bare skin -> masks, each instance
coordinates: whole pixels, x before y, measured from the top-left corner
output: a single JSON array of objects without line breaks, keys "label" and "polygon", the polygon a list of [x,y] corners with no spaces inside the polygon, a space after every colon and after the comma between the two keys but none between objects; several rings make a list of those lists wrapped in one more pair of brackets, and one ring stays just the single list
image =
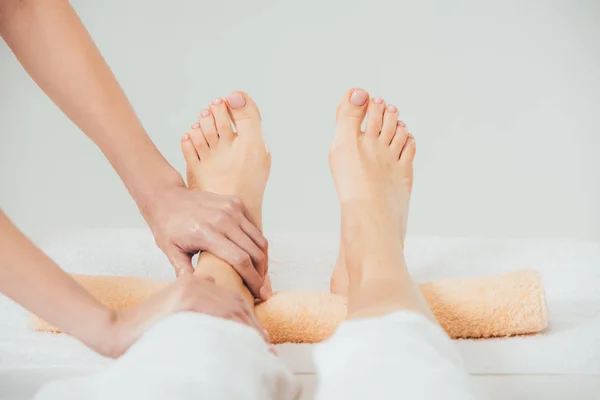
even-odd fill
[{"label": "bare skin", "polygon": [[[373,139],[378,136],[381,141],[391,144],[392,139],[395,135],[396,130],[400,130],[401,134],[408,136],[405,123],[398,120],[398,108],[391,104],[387,104],[383,98],[379,97],[375,97],[366,99],[366,110],[367,114],[365,127],[365,131],[360,131],[359,136],[363,135],[366,138]],[[345,255],[342,243],[341,245],[337,263],[331,278],[330,287],[332,293],[347,296],[349,281],[348,272],[346,268]],[[337,133],[330,153],[333,162],[334,156],[343,151],[348,147],[347,138],[341,134],[342,128],[338,124]],[[412,163],[408,169],[403,172],[401,177],[404,181],[403,190],[406,194],[406,211],[408,211],[408,203],[412,188]],[[408,212],[401,225],[401,243],[403,246],[406,233],[407,220]],[[357,113],[349,118],[355,118],[361,121],[364,119],[364,114]],[[400,139],[396,138],[394,145],[394,152],[400,145]],[[344,105],[343,103],[338,106],[338,114]],[[366,145],[373,145],[369,141]],[[353,125],[350,129],[356,129]],[[344,158],[349,157],[345,153]],[[362,188],[366,190],[369,188]]]},{"label": "bare skin", "polygon": [[[253,223],[262,229],[262,201],[270,170],[271,158],[262,133],[261,118],[257,107],[253,100],[244,92],[234,92],[225,99],[214,99],[208,108],[200,112],[199,120],[182,139],[181,144],[187,167],[187,176],[189,188],[196,190],[204,190],[226,195],[236,195],[246,204],[250,213]],[[254,305],[254,299],[237,272],[225,261],[211,254],[202,252],[195,272],[213,276],[218,284],[232,289],[243,295],[248,305]],[[267,265],[267,261],[260,252],[249,253],[255,265]],[[261,297],[265,297],[271,288],[266,277],[266,287],[260,290]],[[260,275],[267,276],[266,270],[259,270]]]},{"label": "bare skin", "polygon": [[[344,274],[349,278],[345,290],[349,296],[348,319],[380,315],[397,310],[409,310],[423,314],[435,321],[429,308],[406,270],[403,247],[413,175],[413,161],[416,149],[414,138],[409,135],[404,124],[398,120],[397,110],[378,99],[369,100],[366,91],[356,96],[354,88],[342,100],[337,113],[337,131],[331,150],[330,164],[338,193],[342,211],[342,235],[340,251]],[[213,101],[208,109],[201,111],[199,120],[183,138],[181,144],[187,167],[188,182],[191,188],[237,195],[247,204],[256,224],[261,227],[260,219],[263,195],[270,170],[270,156],[263,138],[259,111],[250,97],[243,92],[234,92],[225,102],[220,99]],[[217,283],[244,293],[249,305],[254,301],[235,271],[225,262],[209,254],[202,254],[196,271],[214,276]],[[368,108],[366,132],[359,130]],[[232,130],[230,120],[236,125],[237,133]],[[364,101],[362,105],[352,104],[361,101],[361,95]]]},{"label": "bare skin", "polygon": [[[209,251],[227,260],[244,278],[252,290],[258,291],[264,284],[264,278],[247,267],[248,251],[266,253],[267,242],[258,228],[249,221],[247,210],[238,198],[188,189],[179,173],[162,156],[149,137],[116,79],[72,7],[67,0],[0,0],[0,34],[29,75],[58,107],[99,147],[121,178],[153,233],[157,244],[165,253],[178,275],[193,272],[192,256],[200,250]],[[223,247],[231,249],[224,253]],[[243,241],[245,250],[238,241]]]},{"label": "bare skin", "polygon": [[[400,310],[412,311],[426,316],[435,323],[435,318],[406,269],[403,246],[413,179],[413,162],[416,150],[414,139],[408,132],[404,123],[397,120],[397,110],[392,106],[386,106],[381,98],[369,99],[368,93],[361,89],[351,89],[345,96],[338,107],[336,135],[330,153],[330,164],[341,206],[342,220],[340,253],[342,257],[335,273],[345,273],[348,279],[348,319],[354,319],[378,316]],[[361,132],[361,124],[367,112],[366,130]],[[336,274],[331,278],[333,287],[336,283]]]},{"label": "bare skin", "polygon": [[[34,311],[40,317],[60,330],[73,336],[100,354],[111,357],[117,357],[124,353],[145,331],[161,319],[182,311],[193,311],[231,320],[251,326],[262,333],[263,329],[254,316],[252,309],[238,293],[215,284],[214,278],[200,274],[187,274],[181,277],[174,283],[137,305],[116,311],[110,310],[101,304],[44,254],[15,227],[0,209],[0,291],[13,299],[18,299],[23,307]],[[27,258],[20,255],[27,254]]]}]

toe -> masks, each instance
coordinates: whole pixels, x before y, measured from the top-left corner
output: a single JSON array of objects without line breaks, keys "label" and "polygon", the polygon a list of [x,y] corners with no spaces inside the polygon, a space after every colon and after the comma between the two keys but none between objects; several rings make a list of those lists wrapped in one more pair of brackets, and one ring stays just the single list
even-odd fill
[{"label": "toe", "polygon": [[238,135],[261,134],[261,117],[258,108],[253,100],[245,92],[237,91],[229,95],[226,99],[230,116],[237,130]]},{"label": "toe", "polygon": [[396,131],[398,116],[398,112],[397,108],[393,105],[390,104],[385,107],[383,118],[383,125],[381,130],[380,139],[386,143],[386,144],[390,144],[394,135]]},{"label": "toe", "polygon": [[399,160],[401,152],[407,141],[408,137],[408,133],[405,124],[401,121],[397,121],[396,130],[395,134],[391,142],[390,147],[395,158]]},{"label": "toe", "polygon": [[201,111],[199,118],[200,126],[206,140],[206,141],[211,148],[214,148],[218,145],[219,137],[213,116],[210,110],[204,109],[206,110]]},{"label": "toe", "polygon": [[234,138],[234,134],[230,117],[228,112],[226,103],[219,97],[211,102],[210,108],[213,115],[217,131],[219,136],[221,140],[230,140]]},{"label": "toe", "polygon": [[200,127],[200,123],[196,123],[192,125],[189,135],[192,144],[201,160],[207,157],[209,152],[209,146],[206,141],[202,131]]},{"label": "toe", "polygon": [[383,115],[385,107],[385,101],[380,97],[373,97],[369,103],[367,112],[367,116],[365,132],[366,137],[377,138],[380,134],[382,128],[383,122]]},{"label": "toe", "polygon": [[408,173],[407,177],[412,177],[412,173],[413,163],[416,153],[416,143],[414,138],[415,137],[408,133],[408,137],[404,146],[401,153],[399,163],[401,167]]},{"label": "toe", "polygon": [[365,115],[368,105],[369,94],[362,89],[356,88],[348,91],[342,100],[338,107],[336,116],[338,129],[346,133],[351,132],[358,135],[361,131],[361,125]]},{"label": "toe", "polygon": [[200,163],[199,156],[191,140],[189,132],[183,136],[181,142],[181,147],[184,158],[186,163],[189,167],[193,167]]}]

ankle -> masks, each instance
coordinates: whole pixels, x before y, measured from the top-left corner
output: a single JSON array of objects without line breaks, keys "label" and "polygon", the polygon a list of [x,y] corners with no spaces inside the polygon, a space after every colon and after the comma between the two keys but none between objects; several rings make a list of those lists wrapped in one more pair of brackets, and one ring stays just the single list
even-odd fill
[{"label": "ankle", "polygon": [[254,304],[254,298],[244,283],[239,274],[235,271],[233,267],[217,257],[209,253],[204,252],[200,254],[196,268],[196,273],[211,276],[215,279],[216,284],[227,288],[233,291],[240,293],[247,305],[253,308]]}]

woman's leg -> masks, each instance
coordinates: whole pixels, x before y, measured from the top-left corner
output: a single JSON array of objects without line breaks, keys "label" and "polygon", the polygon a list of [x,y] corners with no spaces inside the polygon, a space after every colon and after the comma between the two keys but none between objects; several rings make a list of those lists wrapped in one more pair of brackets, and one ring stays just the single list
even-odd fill
[{"label": "woman's leg", "polygon": [[[200,398],[221,399],[291,400],[297,397],[298,388],[293,375],[269,349],[262,337],[254,330],[241,324],[200,314],[182,313],[161,322],[152,328],[122,357],[104,371],[94,376],[54,383],[44,388],[37,398],[41,400],[60,398],[65,400],[86,398],[107,399],[196,399]],[[195,125],[182,142],[187,165],[188,182],[191,187],[219,193],[237,195],[243,200],[256,222],[260,225],[262,198],[269,172],[270,159],[262,138],[259,113],[251,99],[244,94],[239,93],[228,99],[230,111],[224,102],[212,102],[210,114],[201,116],[201,128]],[[201,254],[196,272],[212,275],[217,282],[241,294],[250,307],[254,308],[254,299],[235,270],[224,262],[209,254]],[[237,133],[233,133],[231,126],[232,119],[237,128]]]},{"label": "woman's leg", "polygon": [[[370,99],[366,92],[359,89],[348,92],[337,111],[337,133],[331,150],[330,163],[341,205],[342,218],[341,239],[341,251],[348,276],[348,317],[332,337],[317,349],[315,359],[321,381],[318,396],[323,399],[394,398],[428,399],[433,398],[470,399],[467,375],[462,368],[460,358],[450,340],[437,324],[429,307],[407,271],[403,247],[413,176],[413,160],[416,148],[414,139],[407,131],[404,123],[398,121],[397,110],[378,99]],[[361,131],[361,123],[367,112],[365,133]]]},{"label": "woman's leg", "polygon": [[[241,92],[235,92],[225,99],[216,99],[211,102],[210,106],[200,112],[198,121],[182,139],[182,150],[186,161],[188,186],[193,189],[205,190],[211,192],[238,196],[244,203],[248,209],[254,222],[262,229],[262,201],[270,169],[270,155],[263,139],[260,114],[255,104],[249,96]],[[249,306],[254,307],[254,299],[243,283],[238,273],[228,264],[209,253],[203,253],[199,257],[196,272],[213,276],[218,284],[225,285],[242,294]],[[252,262],[266,265],[266,261],[253,257]],[[236,128],[236,133],[232,128],[232,122]]]}]

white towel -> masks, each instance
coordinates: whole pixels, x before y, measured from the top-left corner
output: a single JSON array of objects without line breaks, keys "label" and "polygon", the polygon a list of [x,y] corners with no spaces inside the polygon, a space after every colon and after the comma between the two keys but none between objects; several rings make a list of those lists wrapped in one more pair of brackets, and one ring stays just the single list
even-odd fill
[{"label": "white towel", "polygon": [[270,353],[267,345],[255,330],[235,322],[194,313],[182,313],[162,321],[153,327],[117,361],[100,372],[92,375],[53,382],[44,386],[36,396],[35,400],[130,400],[134,399],[157,400],[171,399],[186,400],[195,400],[199,398],[219,400],[241,399],[256,400],[292,400],[297,397],[300,387],[290,370],[274,355]]},{"label": "white towel", "polygon": [[[275,356],[269,352],[268,347],[255,330],[237,323],[194,313],[183,313],[161,322],[146,333],[126,354],[99,373],[50,383],[41,389],[34,400],[126,400],[135,399],[160,400],[164,399],[191,400],[202,398],[217,400],[294,400],[299,394],[299,386],[290,370]],[[385,316],[344,322],[332,337],[315,348],[318,385],[316,400],[406,399],[423,400],[442,398],[449,400],[483,399],[475,391],[455,346],[441,328],[422,316],[409,312],[396,312]]]},{"label": "white towel", "polygon": [[[475,341],[465,340],[457,342],[467,370],[472,373],[507,374],[600,374],[600,243],[550,240],[499,240],[424,238],[409,238],[406,245],[407,262],[412,275],[418,282],[453,277],[469,277],[527,268],[537,270],[541,273],[546,291],[550,318],[550,328],[546,334],[529,337]],[[63,267],[70,272],[93,274],[128,275],[158,279],[172,279],[173,272],[165,257],[156,247],[151,236],[145,229],[117,229],[58,233],[42,247]],[[30,330],[26,313],[7,299],[0,295],[0,368],[60,366],[88,366],[105,364],[110,362],[87,349],[70,337],[36,333]],[[285,234],[266,234],[270,241],[272,278],[275,289],[328,290],[328,281],[337,256],[338,235],[326,233],[289,233]],[[312,345],[289,345],[279,346],[279,352],[285,362],[296,372],[315,372],[311,357]]]}]

